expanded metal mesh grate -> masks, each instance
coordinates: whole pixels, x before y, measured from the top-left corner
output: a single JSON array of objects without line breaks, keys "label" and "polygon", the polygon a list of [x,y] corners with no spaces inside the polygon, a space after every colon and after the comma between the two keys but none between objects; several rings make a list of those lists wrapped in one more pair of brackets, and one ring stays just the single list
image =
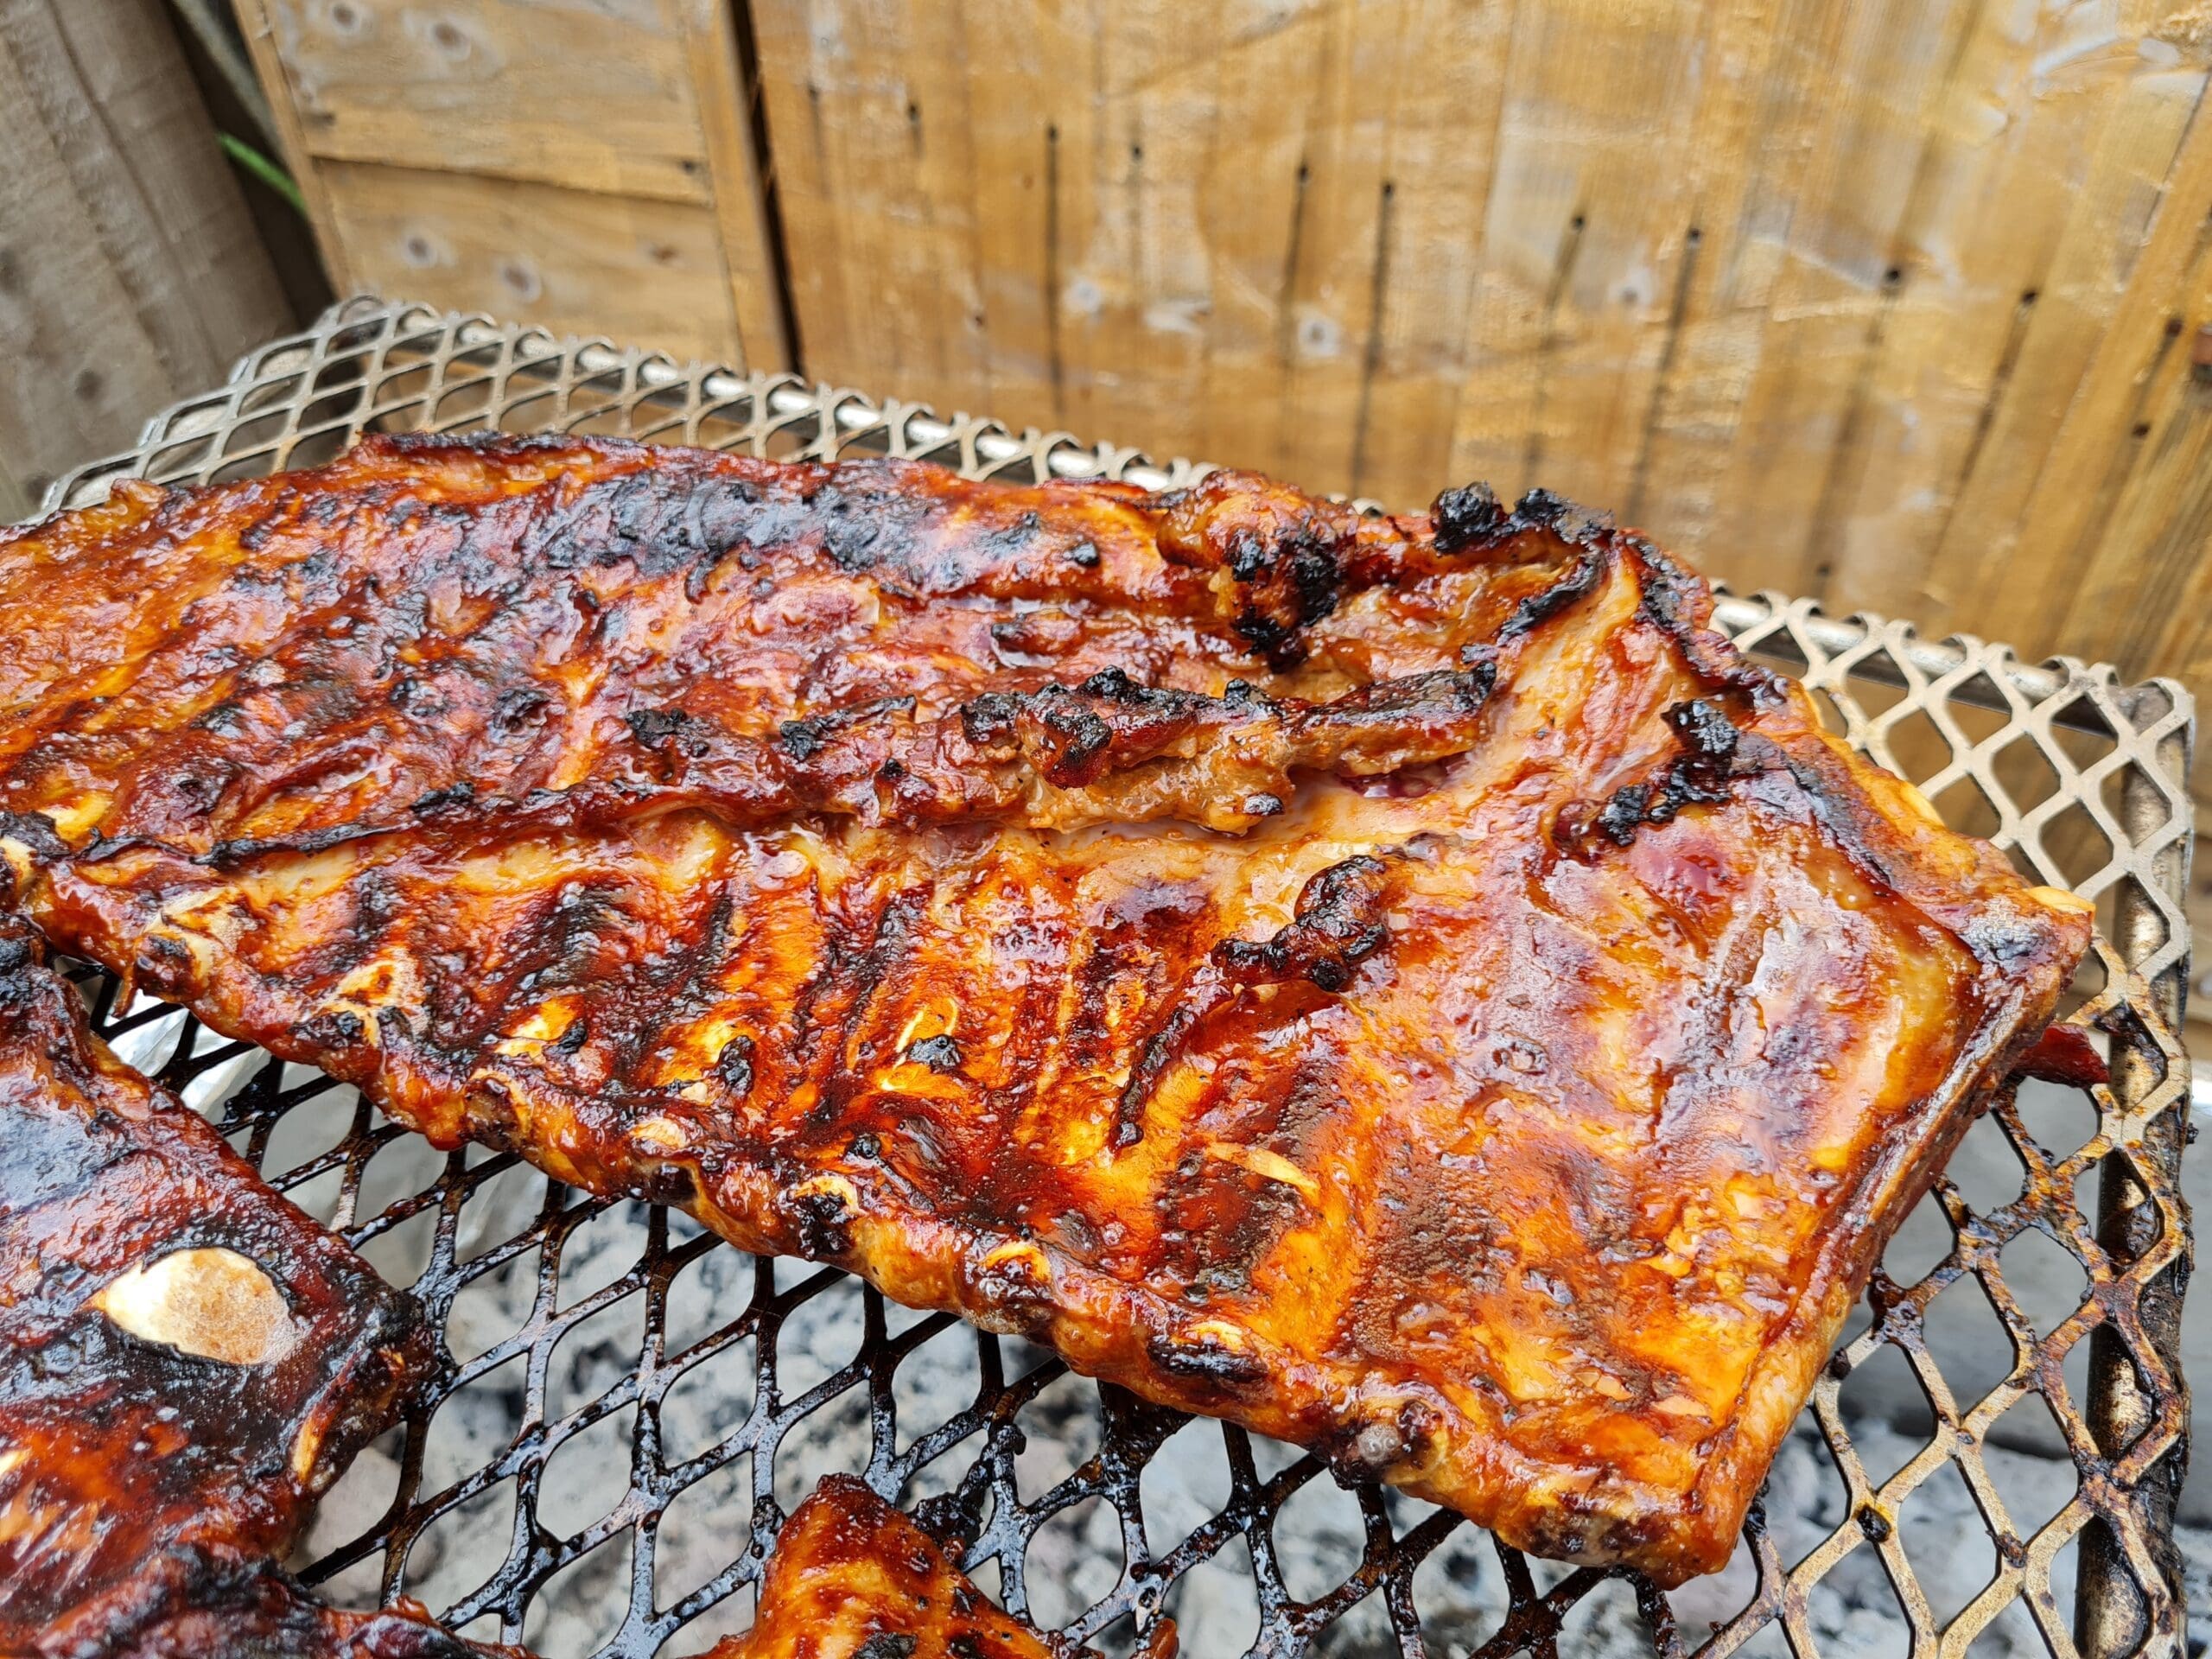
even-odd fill
[{"label": "expanded metal mesh grate", "polygon": [[[830,1468],[850,1467],[951,1537],[1013,1611],[1119,1652],[1164,1609],[1179,1617],[1190,1655],[1529,1654],[1623,1650],[1815,1653],[1873,1618],[1915,1655],[2030,1650],[2107,1656],[2177,1650],[2183,1618],[2171,1525],[2187,1411],[2175,1352],[2191,1239],[2177,1184],[2188,1075],[2175,1039],[2187,965],[2190,699],[2171,682],[2124,687],[2109,668],[2020,664],[2008,651],[1766,597],[1724,600],[1722,620],[1749,649],[1802,673],[1849,739],[1921,785],[1959,827],[1993,837],[2027,872],[2097,899],[2101,931],[2069,1020],[2111,1049],[2110,1087],[2008,1091],[1893,1246],[1725,1573],[1665,1596],[1630,1577],[1532,1562],[1452,1516],[1391,1492],[1340,1490],[1317,1459],[1090,1384],[1038,1349],[896,1308],[835,1269],[745,1257],[670,1212],[583,1198],[499,1155],[435,1154],[322,1076],[216,1038],[158,1003],[114,1008],[112,982],[88,976],[100,1028],[212,1115],[271,1176],[430,1304],[455,1361],[449,1379],[332,1494],[305,1573],[353,1599],[406,1589],[474,1633],[612,1656],[692,1653],[747,1620],[751,1591],[781,1516]],[[1186,478],[1135,454],[762,375],[749,378],[405,305],[356,300],[240,364],[227,386],[155,417],[136,451],[60,481],[50,506],[96,499],[116,476],[213,480],[324,461],[365,430],[497,429],[613,433],[811,458],[885,451],[939,460],[976,476]]]}]

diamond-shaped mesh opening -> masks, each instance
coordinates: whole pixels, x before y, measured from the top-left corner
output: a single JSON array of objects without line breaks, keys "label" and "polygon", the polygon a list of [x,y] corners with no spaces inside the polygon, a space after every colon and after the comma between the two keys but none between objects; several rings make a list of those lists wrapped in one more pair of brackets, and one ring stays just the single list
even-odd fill
[{"label": "diamond-shaped mesh opening", "polygon": [[1924,1320],[1923,1334],[1929,1358],[1943,1381],[1955,1419],[1972,1414],[2013,1373],[2018,1357],[2012,1335],[1977,1275],[1967,1273],[1953,1280],[1932,1300]]},{"label": "diamond-shaped mesh opening", "polygon": [[2001,1258],[2006,1281],[2019,1306],[2039,1335],[2047,1336],[2056,1330],[2079,1309],[2089,1277],[2078,1255],[2043,1232],[2032,1228],[2023,1231],[2004,1248]]},{"label": "diamond-shaped mesh opening", "polygon": [[1986,1588],[2002,1566],[1996,1542],[1983,1525],[1970,1488],[1958,1465],[1947,1462],[1938,1466],[1901,1506],[1898,1526],[1905,1555],[1937,1628],[1948,1624]]},{"label": "diamond-shaped mesh opening", "polygon": [[[1998,840],[2033,877],[2095,887],[2104,939],[2079,976],[2065,1017],[2121,1060],[2109,1089],[2031,1084],[1999,1100],[1891,1247],[1725,1571],[1662,1596],[1630,1578],[1531,1561],[1453,1516],[1395,1494],[1345,1491],[1302,1452],[1148,1408],[1025,1344],[894,1307],[833,1269],[749,1259],[666,1211],[583,1198],[502,1154],[435,1153],[323,1077],[215,1039],[149,998],[118,1011],[104,976],[84,975],[108,1040],[182,1090],[283,1188],[430,1304],[456,1365],[437,1395],[365,1453],[326,1501],[301,1565],[348,1605],[404,1590],[483,1638],[530,1638],[549,1654],[693,1655],[750,1621],[754,1585],[782,1516],[828,1471],[855,1469],[957,1546],[985,1590],[1116,1655],[1163,1609],[1178,1616],[1191,1655],[1475,1655],[1718,1651],[1749,1655],[2071,1652],[2079,1585],[2092,1659],[2127,1652],[2179,1615],[2159,1568],[2157,1497],[2185,1423],[2171,1320],[2143,1292],[2188,1260],[2173,1166],[2187,1073],[2169,1033],[2189,941],[2180,906],[2187,831],[2185,696],[2068,661],[2032,668],[1978,640],[1925,641],[1901,624],[1828,618],[1807,601],[1722,595],[1717,620],[1758,657],[1802,676],[1832,727],[1923,783],[1955,823]],[[50,505],[96,500],[117,476],[193,480],[326,459],[365,429],[543,427],[710,443],[771,455],[920,454],[978,475],[1186,480],[1192,466],[814,388],[397,306],[355,301],[307,334],[258,352],[226,387],[157,417],[140,450],[59,481]],[[2100,1447],[2083,1414],[2133,1389],[2133,1415]],[[2121,1192],[2125,1207],[2099,1218],[2100,1187]]]},{"label": "diamond-shaped mesh opening", "polygon": [[1960,777],[1932,794],[1931,800],[1948,823],[1962,832],[1995,841],[2005,837],[2008,822],[1999,800],[1979,779],[1970,774]]},{"label": "diamond-shaped mesh opening", "polygon": [[1917,785],[1930,780],[1950,766],[1955,753],[1951,744],[1931,715],[1923,709],[1914,707],[1877,724],[1873,752],[1889,768]]},{"label": "diamond-shaped mesh opening", "polygon": [[2024,1394],[1986,1432],[1984,1457],[1992,1486],[2003,1507],[2015,1536],[2023,1541],[2035,1537],[2068,1507],[2079,1490],[2079,1473],[2065,1454],[2066,1440],[2057,1415],[2038,1392]]},{"label": "diamond-shaped mesh opening", "polygon": [[2018,814],[2027,814],[2060,793],[2063,779],[2050,760],[2032,738],[2014,738],[1998,749],[1989,763],[1989,771]]},{"label": "diamond-shaped mesh opening", "polygon": [[1852,1365],[1841,1388],[1842,1409],[1850,1422],[1881,1431],[1856,1433],[1853,1439],[1866,1479],[1877,1488],[1898,1473],[1932,1443],[1935,1429],[1927,1398],[1904,1348],[1883,1342]]},{"label": "diamond-shaped mesh opening", "polygon": [[[601,1649],[620,1629],[629,1599],[632,1567],[631,1535],[625,1533],[606,1540],[590,1552],[561,1570],[549,1583],[549,1592],[534,1603],[524,1627],[524,1639],[544,1659],[584,1659]],[[559,1608],[557,1616],[546,1610]]]},{"label": "diamond-shaped mesh opening", "polygon": [[2111,863],[2114,846],[2090,809],[2076,801],[2044,823],[2040,836],[2044,861],[2067,885],[2086,889]]}]

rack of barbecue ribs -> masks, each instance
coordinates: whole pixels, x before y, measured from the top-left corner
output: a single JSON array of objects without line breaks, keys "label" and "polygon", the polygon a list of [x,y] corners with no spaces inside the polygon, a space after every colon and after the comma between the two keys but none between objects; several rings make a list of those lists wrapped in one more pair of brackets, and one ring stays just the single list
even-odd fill
[{"label": "rack of barbecue ribs", "polygon": [[[745,1633],[716,1644],[708,1659],[1053,1659],[1055,1653],[1035,1632],[992,1605],[963,1574],[943,1545],[854,1476],[831,1476],[792,1513],[781,1529],[762,1579],[755,1624]],[[1177,1649],[1173,1620],[1155,1619],[1140,1659],[1174,1659]]]},{"label": "rack of barbecue ribs", "polygon": [[791,464],[588,439],[383,437],[319,470],[184,490],[133,485],[0,542],[0,842],[16,905],[55,940],[278,1055],[326,1068],[443,1146],[475,1138],[587,1189],[679,1204],[740,1246],[842,1263],[899,1300],[1047,1342],[1080,1371],[1292,1441],[1463,1512],[1530,1551],[1678,1580],[1717,1567],[1883,1243],[2053,1008],[2090,933],[2089,907],[1943,827],[1926,801],[1823,733],[1803,690],[1742,659],[1708,626],[1708,590],[1646,539],[1539,492],[1510,506],[1471,486],[1419,515],[1374,516],[1233,472],[1159,494],[1113,482],[986,485],[913,461]]},{"label": "rack of barbecue ribs", "polygon": [[206,1121],[124,1065],[89,1034],[75,992],[41,963],[36,938],[21,921],[0,918],[0,1654],[92,1659],[255,1654],[264,1659],[453,1659],[491,1652],[448,1637],[410,1603],[376,1613],[340,1613],[315,1604],[276,1564],[303,1530],[312,1501],[387,1422],[433,1364],[433,1339],[420,1309],[264,1184]]}]

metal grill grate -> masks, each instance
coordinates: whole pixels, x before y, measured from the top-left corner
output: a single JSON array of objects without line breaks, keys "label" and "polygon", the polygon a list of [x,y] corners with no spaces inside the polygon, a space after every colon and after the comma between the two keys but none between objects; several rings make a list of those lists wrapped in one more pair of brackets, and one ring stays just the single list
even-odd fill
[{"label": "metal grill grate", "polygon": [[[2108,668],[2019,664],[2007,650],[1760,596],[1724,599],[1722,620],[1745,645],[1804,675],[1850,739],[1923,786],[1957,825],[1995,838],[2025,870],[2097,899],[2101,932],[2069,1020],[2110,1045],[2114,1081],[2084,1096],[2032,1085],[2003,1099],[1893,1247],[1726,1573],[1666,1597],[1629,1577],[1535,1563],[1433,1508],[1371,1489],[1341,1492],[1314,1459],[1090,1384],[1037,1349],[896,1308],[835,1270],[746,1258],[668,1212],[584,1198],[500,1156],[434,1154],[325,1077],[215,1038],[158,1003],[115,1009],[112,984],[87,978],[102,1030],[213,1116],[284,1186],[421,1293],[443,1323],[457,1362],[448,1382],[333,1494],[306,1575],[359,1596],[406,1588],[475,1632],[612,1655],[697,1652],[717,1630],[739,1627],[780,1516],[830,1467],[850,1466],[951,1535],[1011,1608],[1118,1652],[1164,1607],[1182,1618],[1192,1654],[1539,1654],[1637,1639],[1664,1652],[1813,1652],[1862,1615],[1908,1634],[1913,1655],[2023,1650],[2113,1656],[2177,1649],[2182,1620],[2171,1518],[2187,1415],[2175,1348],[2191,1240],[2177,1185],[2188,1075],[2175,1039],[2187,965],[2190,699],[2171,682],[2124,687]],[[50,506],[97,499],[115,476],[207,481],[321,461],[366,429],[563,429],[717,445],[785,457],[890,452],[939,460],[977,476],[1186,478],[1128,452],[760,375],[749,378],[405,305],[356,300],[240,364],[226,387],[154,417],[136,451],[60,481]],[[1881,1423],[1854,1406],[1854,1389],[1885,1368],[1908,1372],[1917,1411]],[[2064,1481],[2026,1492],[2012,1476],[2037,1436]],[[2080,1281],[2054,1307],[2038,1249]],[[1955,1557],[1988,1560],[1961,1585]]]}]

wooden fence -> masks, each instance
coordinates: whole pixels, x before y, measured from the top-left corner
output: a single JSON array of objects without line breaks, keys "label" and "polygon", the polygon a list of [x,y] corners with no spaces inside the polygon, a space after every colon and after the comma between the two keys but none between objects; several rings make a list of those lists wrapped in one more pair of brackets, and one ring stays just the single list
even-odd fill
[{"label": "wooden fence", "polygon": [[871,391],[1274,472],[1407,505],[1471,476],[1514,490],[1537,480],[1643,524],[1718,575],[2120,663],[2212,686],[2212,119],[2198,119],[2212,44],[2203,0],[240,0],[332,266],[342,282],[807,373]]},{"label": "wooden fence", "polygon": [[219,381],[237,356],[290,325],[292,315],[159,0],[0,0],[0,524],[30,512],[54,476],[92,456],[129,446],[146,416],[176,398]]}]

